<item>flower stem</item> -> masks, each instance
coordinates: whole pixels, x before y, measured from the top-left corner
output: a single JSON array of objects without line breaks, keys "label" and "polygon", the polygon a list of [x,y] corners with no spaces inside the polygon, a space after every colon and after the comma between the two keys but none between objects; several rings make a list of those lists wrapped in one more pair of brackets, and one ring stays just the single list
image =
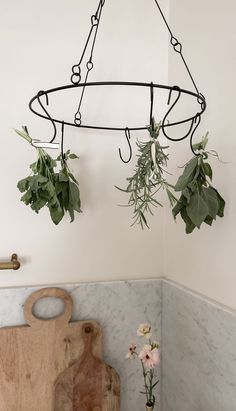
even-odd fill
[{"label": "flower stem", "polygon": [[149,399],[148,390],[149,392],[146,379],[146,371],[142,361],[141,361],[143,373],[145,387],[146,395],[146,400],[148,404]]}]

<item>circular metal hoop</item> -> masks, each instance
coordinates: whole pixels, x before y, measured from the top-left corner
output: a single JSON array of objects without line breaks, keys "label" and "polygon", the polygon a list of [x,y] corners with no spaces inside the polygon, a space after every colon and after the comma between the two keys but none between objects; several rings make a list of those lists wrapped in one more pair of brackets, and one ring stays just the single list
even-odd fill
[{"label": "circular metal hoop", "polygon": [[[169,90],[169,93],[176,91],[182,94],[188,95],[195,98],[201,109],[193,115],[193,116],[183,120],[171,123],[162,124],[162,128],[170,127],[186,123],[195,121],[196,116],[201,116],[206,109],[206,103],[205,98],[202,94],[198,94],[188,90],[182,89],[176,86],[170,86],[152,83],[130,82],[126,82],[110,81],[108,82],[91,82],[67,85],[43,91],[41,91],[35,96],[30,100],[29,105],[30,110],[36,115],[52,122],[71,126],[81,128],[104,130],[123,131],[127,130],[127,125],[123,127],[111,127],[81,124],[77,124],[58,119],[52,118],[51,116],[43,114],[38,111],[33,107],[33,103],[39,99],[39,94],[41,96],[45,95],[47,99],[49,94],[59,92],[63,90],[71,89],[76,88],[81,88],[101,86],[124,86],[145,87],[151,89],[160,89]],[[146,130],[147,126],[142,126],[138,127],[128,127],[129,131]]]}]

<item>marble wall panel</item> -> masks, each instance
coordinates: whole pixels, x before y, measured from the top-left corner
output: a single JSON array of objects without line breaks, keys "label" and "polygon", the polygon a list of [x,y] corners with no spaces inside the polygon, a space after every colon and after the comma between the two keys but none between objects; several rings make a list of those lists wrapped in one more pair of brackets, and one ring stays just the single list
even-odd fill
[{"label": "marble wall panel", "polygon": [[[154,325],[154,330],[159,341],[161,341],[161,312],[162,280],[155,280],[147,280],[111,282],[65,285],[58,286],[69,292],[73,298],[74,306],[72,321],[92,319],[100,323],[103,330],[103,352],[105,361],[114,367],[118,372],[121,378],[121,411],[145,411],[145,397],[139,393],[143,384],[140,364],[138,362],[124,359],[131,341],[137,341],[136,330],[139,324],[147,321]],[[28,296],[34,291],[44,287],[27,287],[21,288],[0,289],[0,327],[16,325],[25,323],[22,307]],[[35,305],[35,314],[41,317],[55,316],[64,308],[60,300],[49,298],[45,298]],[[160,403],[160,384],[156,402]]]},{"label": "marble wall panel", "polygon": [[164,280],[163,285],[162,345],[162,411],[236,411],[236,313],[197,294]]}]

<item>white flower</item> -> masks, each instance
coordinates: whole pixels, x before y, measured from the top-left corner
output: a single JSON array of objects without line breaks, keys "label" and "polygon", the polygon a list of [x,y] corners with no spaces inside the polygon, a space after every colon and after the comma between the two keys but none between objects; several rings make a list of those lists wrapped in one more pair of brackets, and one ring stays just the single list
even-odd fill
[{"label": "white flower", "polygon": [[140,324],[137,331],[137,335],[143,337],[144,337],[148,339],[151,337],[151,325],[147,323],[143,323],[145,324]]}]

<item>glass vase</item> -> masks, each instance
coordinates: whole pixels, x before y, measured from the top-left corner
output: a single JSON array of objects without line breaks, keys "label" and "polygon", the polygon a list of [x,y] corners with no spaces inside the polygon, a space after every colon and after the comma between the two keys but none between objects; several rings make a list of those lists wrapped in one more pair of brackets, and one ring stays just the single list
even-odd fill
[{"label": "glass vase", "polygon": [[154,410],[154,406],[151,404],[147,403],[146,406],[146,411],[153,411]]}]

